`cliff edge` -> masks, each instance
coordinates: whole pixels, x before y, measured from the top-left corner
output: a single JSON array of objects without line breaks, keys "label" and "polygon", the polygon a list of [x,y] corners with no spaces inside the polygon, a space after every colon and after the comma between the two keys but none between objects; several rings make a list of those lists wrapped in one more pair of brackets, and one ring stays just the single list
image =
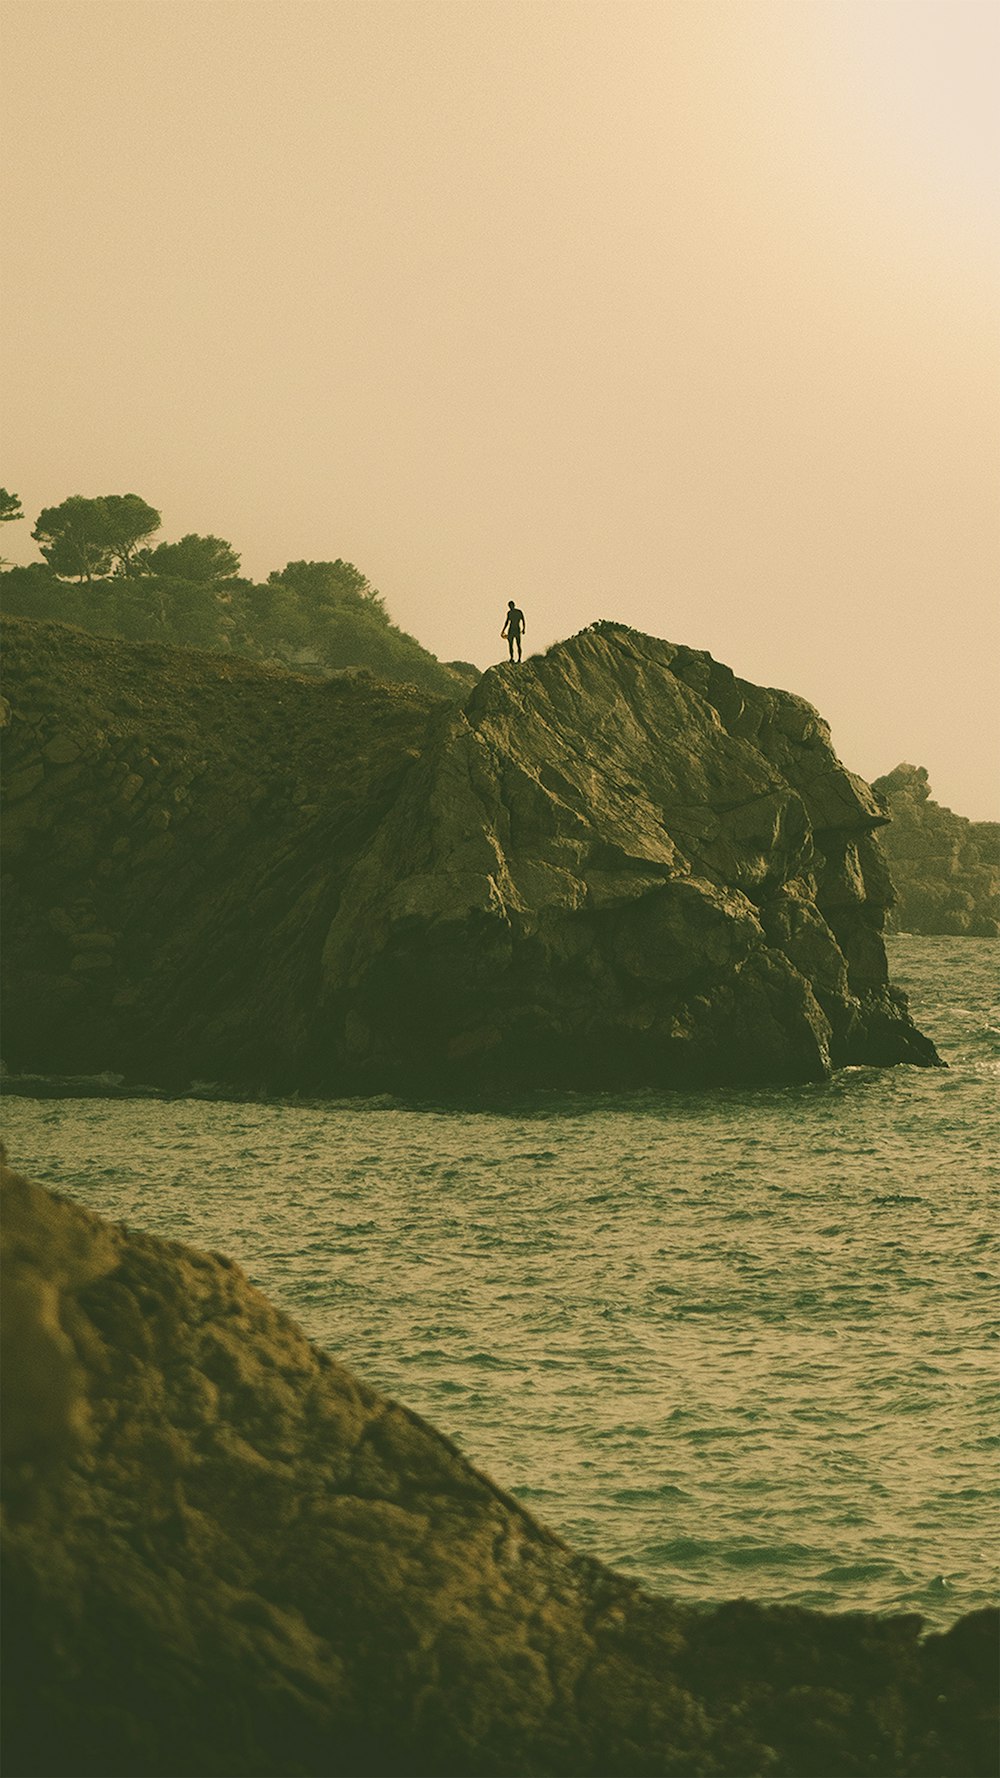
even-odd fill
[{"label": "cliff edge", "polygon": [[745,1778],[745,1774],[965,1778],[991,1773],[995,1654],[992,1614],[980,1612],[921,1642],[918,1617],[835,1616],[741,1602],[704,1612],[648,1595],[591,1559],[576,1556],[413,1413],[381,1397],[314,1346],[225,1259],[123,1230],[5,1170],[3,1208],[6,1427],[4,1445],[5,1770],[13,1778],[420,1778],[578,1774],[582,1778]]},{"label": "cliff edge", "polygon": [[869,787],[839,765],[824,722],[803,699],[745,683],[709,656],[602,623],[520,666],[489,670],[463,706],[353,674],[325,686],[234,660],[96,639],[59,626],[13,623],[8,644],[5,851],[8,902],[6,1063],[18,1072],[115,1072],[145,1083],[184,1086],[195,1077],[225,1084],[322,1092],[810,1081],[845,1063],[936,1062],[889,981],[881,931],[893,891],[875,833],[887,816]]}]

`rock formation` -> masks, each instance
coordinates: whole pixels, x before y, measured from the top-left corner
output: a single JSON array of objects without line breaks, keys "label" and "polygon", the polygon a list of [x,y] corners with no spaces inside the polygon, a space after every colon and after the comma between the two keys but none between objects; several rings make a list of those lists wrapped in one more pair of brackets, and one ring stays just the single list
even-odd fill
[{"label": "rock formation", "polygon": [[5,1350],[5,1760],[8,1778],[344,1778],[553,1774],[746,1778],[746,1774],[966,1778],[993,1772],[989,1720],[994,1693],[992,1614],[980,1612],[921,1642],[918,1617],[833,1616],[741,1602],[706,1612],[648,1595],[591,1559],[576,1556],[407,1409],[383,1399],[314,1346],[224,1259],[117,1228],[15,1175],[4,1175]]},{"label": "rock formation", "polygon": [[890,914],[891,929],[920,934],[994,937],[1000,934],[1000,823],[973,822],[932,801],[927,770],[903,763],[872,785],[885,804],[892,820],[881,837],[898,899]]},{"label": "rock formation", "polygon": [[356,675],[323,685],[220,657],[106,641],[56,626],[19,623],[8,642],[6,1060],[15,1071],[106,1072],[171,1087],[199,1079],[274,1090],[462,1090],[539,1084],[595,1087],[816,1079],[842,1063],[936,1062],[888,979],[881,929],[892,889],[874,831],[887,819],[872,791],[837,762],[825,724],[801,698],[747,684],[708,656],[602,623],[523,665],[488,671],[463,706]]}]

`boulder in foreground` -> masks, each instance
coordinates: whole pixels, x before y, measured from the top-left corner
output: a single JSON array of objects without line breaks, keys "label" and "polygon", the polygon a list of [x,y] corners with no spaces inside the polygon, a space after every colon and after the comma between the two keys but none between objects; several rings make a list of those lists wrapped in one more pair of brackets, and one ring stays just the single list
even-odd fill
[{"label": "boulder in foreground", "polygon": [[567,1546],[469,1465],[449,1442],[405,1408],[382,1398],[308,1341],[225,1260],[115,1227],[13,1174],[4,1177],[6,1362],[5,1521],[6,1772],[10,1778],[464,1778],[575,1774],[603,1778],[744,1778],[751,1773],[786,1778],[978,1778],[994,1770],[995,1638],[991,1613],[978,1613],[921,1642],[918,1617],[833,1616],[742,1602],[704,1612],[653,1596]]}]

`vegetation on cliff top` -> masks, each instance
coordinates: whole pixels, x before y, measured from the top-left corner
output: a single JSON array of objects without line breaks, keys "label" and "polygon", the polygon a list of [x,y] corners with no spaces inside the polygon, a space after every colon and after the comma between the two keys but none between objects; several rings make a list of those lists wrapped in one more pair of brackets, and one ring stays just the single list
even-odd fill
[{"label": "vegetation on cliff top", "polygon": [[[383,598],[360,570],[347,561],[292,561],[260,583],[240,576],[240,556],[227,539],[191,533],[177,541],[152,543],[161,525],[160,513],[135,493],[88,498],[76,495],[40,513],[32,532],[45,560],[25,567],[10,567],[0,577],[0,600],[9,615],[66,622],[93,633],[241,655],[319,675],[351,666],[364,666],[386,678],[406,681],[443,695],[461,696],[479,673],[468,663],[446,665],[390,620]],[[6,521],[22,518],[18,497],[3,492],[0,514]]]},{"label": "vegetation on cliff top", "polygon": [[882,845],[890,864],[897,900],[890,917],[893,929],[919,934],[957,936],[995,936],[1000,934],[1000,822],[972,822],[931,800],[928,772],[923,768],[904,763],[873,783],[873,789],[884,799],[893,820],[882,834]]}]

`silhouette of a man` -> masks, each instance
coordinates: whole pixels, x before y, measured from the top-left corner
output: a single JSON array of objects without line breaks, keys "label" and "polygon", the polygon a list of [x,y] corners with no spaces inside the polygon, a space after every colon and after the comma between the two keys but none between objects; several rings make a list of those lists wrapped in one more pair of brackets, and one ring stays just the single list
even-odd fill
[{"label": "silhouette of a man", "polygon": [[524,614],[516,606],[512,599],[508,604],[507,616],[500,637],[506,636],[508,640],[510,661],[514,661],[516,647],[516,658],[519,663],[522,657],[521,636],[526,626]]}]

